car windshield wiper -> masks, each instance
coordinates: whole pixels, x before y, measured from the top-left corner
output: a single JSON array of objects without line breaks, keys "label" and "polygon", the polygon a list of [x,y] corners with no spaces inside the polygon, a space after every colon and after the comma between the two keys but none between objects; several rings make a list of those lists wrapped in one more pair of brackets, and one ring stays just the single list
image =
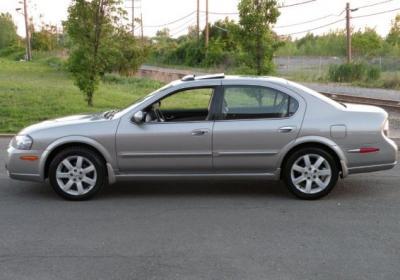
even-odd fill
[{"label": "car windshield wiper", "polygon": [[111,111],[106,111],[103,115],[104,117],[108,119],[113,117],[118,111],[119,113],[119,110],[109,110]]}]

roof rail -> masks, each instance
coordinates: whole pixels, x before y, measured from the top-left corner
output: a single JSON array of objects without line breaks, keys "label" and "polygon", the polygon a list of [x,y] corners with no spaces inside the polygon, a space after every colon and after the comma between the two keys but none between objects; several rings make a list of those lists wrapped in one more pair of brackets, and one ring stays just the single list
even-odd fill
[{"label": "roof rail", "polygon": [[219,74],[214,74],[198,76],[196,77],[197,76],[193,74],[184,76],[185,77],[181,78],[181,81],[189,81],[200,80],[217,79],[221,79],[225,78],[225,74],[223,73],[217,73]]},{"label": "roof rail", "polygon": [[216,79],[221,79],[225,78],[225,74],[223,73],[217,73],[219,74],[214,74],[199,76],[195,79],[198,80]]}]

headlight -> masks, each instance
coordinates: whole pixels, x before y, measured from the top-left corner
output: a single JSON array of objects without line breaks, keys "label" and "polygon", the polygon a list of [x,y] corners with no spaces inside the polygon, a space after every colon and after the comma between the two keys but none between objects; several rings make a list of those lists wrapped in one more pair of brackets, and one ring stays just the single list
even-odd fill
[{"label": "headlight", "polygon": [[13,143],[13,147],[20,150],[30,150],[32,146],[33,142],[32,138],[30,136],[24,135],[19,135],[15,137]]}]

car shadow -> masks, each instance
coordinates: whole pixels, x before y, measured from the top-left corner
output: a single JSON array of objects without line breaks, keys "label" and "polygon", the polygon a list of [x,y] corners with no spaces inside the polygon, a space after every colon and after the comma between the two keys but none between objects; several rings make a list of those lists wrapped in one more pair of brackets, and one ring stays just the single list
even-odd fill
[{"label": "car shadow", "polygon": [[212,197],[225,196],[229,197],[236,196],[244,196],[242,197],[255,196],[276,197],[289,199],[292,198],[290,194],[282,183],[273,181],[223,181],[219,180],[215,181],[207,181],[203,180],[199,181],[183,180],[178,181],[169,181],[165,182],[155,181],[147,181],[123,182],[108,186],[99,193],[97,199],[105,199],[123,197],[171,197],[176,196],[183,197]]},{"label": "car shadow", "polygon": [[[193,198],[197,197],[202,198],[213,197],[217,198],[226,197],[254,197],[260,197],[269,199],[288,200],[296,199],[287,189],[285,185],[279,181],[253,180],[194,180],[180,180],[176,181],[140,181],[122,182],[111,185],[104,188],[95,196],[94,200],[99,200],[104,201],[117,199],[150,198],[175,197],[180,198],[184,197]],[[384,196],[388,195],[389,190],[378,186],[365,186],[365,181],[354,178],[355,179],[339,180],[337,185],[329,195],[322,199],[340,201]],[[52,189],[48,182],[44,184],[11,181],[11,186],[7,195],[20,197],[26,199],[49,200],[55,200],[57,196]]]}]

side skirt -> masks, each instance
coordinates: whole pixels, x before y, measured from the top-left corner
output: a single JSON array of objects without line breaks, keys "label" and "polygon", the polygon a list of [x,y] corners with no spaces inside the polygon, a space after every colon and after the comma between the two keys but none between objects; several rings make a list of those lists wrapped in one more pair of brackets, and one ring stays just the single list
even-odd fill
[{"label": "side skirt", "polygon": [[140,173],[118,174],[115,175],[116,181],[125,181],[137,179],[144,180],[200,180],[219,179],[223,180],[232,179],[262,179],[279,180],[280,177],[279,170],[274,173]]}]

